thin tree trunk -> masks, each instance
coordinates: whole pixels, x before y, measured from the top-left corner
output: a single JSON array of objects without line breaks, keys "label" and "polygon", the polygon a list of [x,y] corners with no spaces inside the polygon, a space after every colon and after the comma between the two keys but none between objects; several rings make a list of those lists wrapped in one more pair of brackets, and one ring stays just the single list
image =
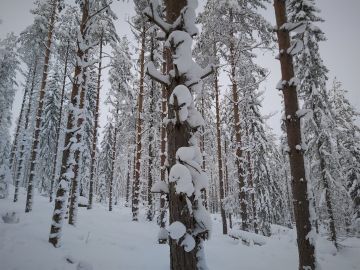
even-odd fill
[{"label": "thin tree trunk", "polygon": [[[31,87],[29,95],[29,98],[27,110],[25,116],[24,132],[26,132],[28,128],[30,112],[31,112],[31,107],[32,103],[33,93],[35,86],[36,74],[37,70],[38,56],[36,56],[34,64]],[[21,142],[20,152],[19,163],[17,169],[15,184],[14,200],[12,201],[17,202],[18,200],[18,195],[20,183],[20,179],[22,174],[22,166],[24,162],[24,151],[25,145],[24,147],[24,142]]]},{"label": "thin tree trunk", "polygon": [[[224,193],[223,172],[223,166],[221,140],[221,133],[220,112],[219,90],[218,81],[218,73],[216,69],[215,73],[214,84],[215,91],[216,109],[216,120],[217,140],[218,164],[219,182],[220,204],[220,211],[222,220],[223,234],[227,234],[227,223],[223,200],[224,200]],[[213,51],[216,52],[216,47]]]},{"label": "thin tree trunk", "polygon": [[44,100],[48,72],[52,41],[53,32],[55,24],[57,7],[58,7],[58,0],[53,0],[52,5],[52,11],[49,26],[46,45],[43,72],[41,86],[39,96],[38,106],[36,116],[35,129],[33,137],[33,142],[32,146],[31,155],[30,172],[28,180],[27,194],[25,212],[29,212],[32,211],[33,195],[33,189],[34,191],[33,183],[35,175],[35,171],[39,141],[41,124],[42,122],[42,116]]},{"label": "thin tree trunk", "polygon": [[[112,200],[114,177],[114,170],[115,166],[116,152],[117,139],[118,127],[117,129],[118,121],[116,116],[116,120],[115,122],[113,139],[112,152],[112,156],[111,173],[110,171],[111,176],[109,186],[109,211],[112,211],[113,203],[112,205]],[[118,115],[118,111],[117,109],[116,115]]]},{"label": "thin tree trunk", "polygon": [[[166,140],[167,136],[166,125],[163,123],[167,116],[167,105],[168,91],[166,87],[162,84],[161,99],[161,129],[160,134],[161,132],[160,145],[160,180],[166,183],[166,161],[167,157],[166,148]],[[159,219],[160,231],[165,230],[166,222],[165,215],[166,217],[166,194],[162,193],[160,195],[160,210]],[[167,237],[159,237],[158,242],[159,244],[163,244],[167,243]],[[163,73],[166,74],[166,61],[163,64]],[[167,56],[165,50],[163,54],[165,60]]]},{"label": "thin tree trunk", "polygon": [[[257,235],[259,232],[257,217],[257,213],[255,195],[255,191],[253,182],[253,170],[251,157],[250,152],[250,150],[248,150],[246,154],[247,155],[248,169],[248,185],[250,192],[250,196],[252,208],[253,215],[252,220],[254,231]],[[249,130],[247,126],[246,129],[247,136],[249,139]],[[251,131],[253,136],[255,136],[254,131],[253,133],[254,128],[252,126]]]},{"label": "thin tree trunk", "polygon": [[[27,77],[27,80],[25,86],[23,98],[20,112],[18,120],[15,134],[11,152],[10,161],[10,167],[12,171],[13,169],[14,161],[17,149],[19,135],[20,133],[21,123],[25,109],[26,99],[28,95],[28,85],[31,78],[32,69],[30,67],[29,70]],[[30,101],[30,96],[29,99]]]},{"label": "thin tree trunk", "polygon": [[[286,83],[282,90],[284,98],[286,121],[286,125],[288,145],[290,150],[289,155],[292,178],[292,188],[296,227],[297,229],[297,238],[299,257],[299,270],[307,269],[310,270],[315,270],[316,261],[314,252],[315,248],[311,238],[311,227],[307,181],[305,175],[305,170],[303,152],[297,149],[301,142],[301,133],[300,120],[296,114],[299,109],[296,86]],[[282,80],[288,82],[294,77],[294,69],[291,55],[286,53],[290,45],[290,39],[289,32],[285,30],[280,30],[283,25],[287,22],[286,13],[286,3],[282,0],[274,0],[274,4],[277,26],[277,34],[280,53],[280,62],[281,66]]]},{"label": "thin tree trunk", "polygon": [[145,66],[145,50],[146,32],[145,25],[143,25],[141,35],[141,45],[139,63],[140,61],[140,77],[139,88],[137,113],[136,138],[136,150],[135,171],[134,188],[133,195],[132,216],[133,214],[132,221],[138,221],[139,209],[140,182],[141,166],[142,142],[141,143],[142,137],[142,129],[143,121],[142,117],[143,109],[144,84]]},{"label": "thin tree trunk", "polygon": [[54,185],[56,174],[56,170],[58,163],[57,161],[58,157],[58,149],[60,137],[60,132],[62,120],[63,109],[65,90],[67,73],[68,61],[69,50],[70,44],[70,40],[68,40],[66,51],[64,67],[64,74],[63,78],[61,95],[60,108],[60,112],[59,110],[60,115],[59,120],[57,124],[56,137],[56,146],[55,148],[56,150],[54,154],[54,161],[52,174],[50,192],[50,197],[49,199],[51,203],[53,200],[53,193]]},{"label": "thin tree trunk", "polygon": [[[248,229],[248,222],[247,207],[245,187],[244,176],[244,170],[243,165],[241,161],[243,155],[241,145],[242,140],[241,136],[240,117],[239,106],[238,108],[239,101],[237,85],[236,78],[236,55],[234,40],[234,35],[235,34],[231,33],[230,48],[230,65],[231,67],[230,78],[232,85],[232,98],[234,118],[235,129],[236,149],[236,165],[238,173],[239,195],[240,206],[241,218],[241,229],[247,231]],[[233,19],[232,11],[230,8],[230,23],[232,23]]]},{"label": "thin tree trunk", "polygon": [[128,207],[129,205],[130,188],[130,180],[131,166],[131,162],[130,160],[131,156],[129,151],[128,156],[128,169],[127,173],[126,188],[126,196],[125,194],[126,198],[126,205],[124,206]]},{"label": "thin tree trunk", "polygon": [[[55,247],[59,247],[63,223],[67,208],[67,194],[69,187],[69,174],[74,173],[71,178],[75,178],[77,173],[76,165],[73,167],[71,155],[72,154],[70,142],[74,137],[74,133],[73,129],[76,124],[75,119],[74,111],[70,109],[67,119],[67,130],[65,136],[64,150],[63,151],[62,162],[59,186],[57,190],[51,228],[50,232],[49,241]],[[78,61],[75,67],[75,81],[72,88],[71,101],[73,108],[82,108],[84,100],[84,90],[80,95],[80,88],[79,79],[80,74],[84,72],[82,69],[82,64]],[[80,33],[84,36],[85,27],[89,17],[88,0],[84,0],[85,2],[82,8],[82,17],[80,27]],[[77,59],[83,59],[85,53],[80,46],[78,46],[77,55]],[[75,158],[74,162],[78,163],[79,153],[73,157]]]},{"label": "thin tree trunk", "polygon": [[329,224],[330,235],[330,239],[333,243],[336,248],[337,249],[338,249],[337,236],[336,232],[334,216],[332,203],[330,193],[330,189],[328,180],[326,174],[326,167],[324,158],[320,151],[321,147],[321,143],[319,141],[318,144],[318,150],[320,162],[320,169],[322,177],[322,182],[325,192],[325,196],[326,208],[328,216]]},{"label": "thin tree trunk", "polygon": [[103,42],[103,37],[101,34],[100,43],[99,62],[98,67],[97,88],[96,104],[94,121],[93,134],[92,146],[91,153],[91,160],[90,169],[91,167],[89,186],[89,192],[88,205],[87,209],[92,209],[93,205],[93,199],[94,179],[96,160],[97,136],[98,123],[99,115],[100,95],[101,85],[102,60]]}]

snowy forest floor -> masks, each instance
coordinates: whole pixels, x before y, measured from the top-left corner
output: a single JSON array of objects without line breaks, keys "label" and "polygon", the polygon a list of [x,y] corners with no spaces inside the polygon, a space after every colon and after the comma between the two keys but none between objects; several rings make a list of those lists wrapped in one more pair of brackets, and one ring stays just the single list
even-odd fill
[{"label": "snowy forest floor", "polygon": [[[148,222],[143,218],[138,222],[132,222],[130,209],[119,205],[115,206],[113,211],[109,212],[105,205],[95,204],[93,209],[79,208],[77,227],[64,225],[62,246],[56,250],[48,243],[48,239],[53,205],[48,202],[48,198],[36,195],[34,199],[33,213],[24,214],[25,198],[25,191],[21,190],[20,200],[14,204],[11,199],[11,195],[6,199],[0,200],[0,215],[14,211],[19,215],[20,222],[16,224],[6,224],[0,217],[0,270],[7,270],[124,270],[169,270],[169,246],[157,244],[158,227],[155,222]],[[213,215],[213,231],[211,239],[206,243],[205,250],[208,265],[210,270],[233,270],[237,269],[252,270],[296,270],[298,265],[295,231],[279,226],[272,226],[273,234],[263,246],[246,246],[237,241],[221,234],[221,222],[219,216]],[[360,239],[354,238],[348,238],[341,243],[343,247],[335,256],[329,242],[322,236],[317,242],[318,252],[317,257],[323,270],[360,270]]]}]

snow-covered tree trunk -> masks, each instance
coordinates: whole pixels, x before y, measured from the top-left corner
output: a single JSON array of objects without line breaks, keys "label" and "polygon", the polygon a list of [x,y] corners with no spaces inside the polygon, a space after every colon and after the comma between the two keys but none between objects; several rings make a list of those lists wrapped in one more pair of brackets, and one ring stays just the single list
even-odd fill
[{"label": "snow-covered tree trunk", "polygon": [[290,80],[294,78],[294,71],[292,57],[288,50],[290,47],[290,41],[289,32],[282,26],[287,22],[286,13],[286,3],[282,0],[274,0],[274,6],[277,25],[277,34],[280,54],[279,56],[282,76],[283,86],[282,90],[284,98],[286,121],[286,127],[292,179],[292,187],[294,210],[297,233],[297,238],[299,257],[299,270],[307,269],[312,270],[316,270],[315,245],[310,218],[310,210],[308,188],[307,180],[305,176],[305,171],[303,151],[301,147],[302,143],[300,123],[300,118],[296,115],[299,108],[296,87],[294,84],[289,84]]},{"label": "snow-covered tree trunk", "polygon": [[[69,186],[72,181],[76,183],[71,186],[76,193],[77,187],[76,179],[78,171],[79,153],[80,149],[74,149],[79,142],[81,134],[78,130],[79,124],[81,125],[82,119],[78,117],[84,102],[85,91],[84,86],[84,66],[83,68],[86,53],[84,50],[86,46],[83,39],[85,34],[85,30],[89,19],[89,0],[84,0],[82,7],[82,17],[80,25],[80,30],[77,41],[78,45],[77,54],[77,58],[74,76],[75,80],[72,87],[71,96],[71,108],[67,117],[67,130],[65,136],[64,148],[62,158],[62,163],[58,188],[56,193],[55,206],[52,219],[52,223],[50,232],[49,241],[55,247],[59,247],[62,233],[62,228],[67,210],[68,194]],[[72,197],[73,205],[72,210],[72,224],[74,221],[74,210],[76,210],[77,205],[74,204],[77,198],[75,192]]]},{"label": "snow-covered tree trunk", "polygon": [[62,121],[63,109],[64,105],[65,93],[66,82],[68,65],[69,51],[70,46],[70,42],[68,39],[65,56],[64,70],[60,100],[59,119],[57,124],[57,128],[56,135],[57,136],[54,157],[54,162],[52,172],[52,176],[50,180],[51,181],[50,188],[50,194],[49,199],[51,203],[53,200],[54,186],[56,175],[56,171],[58,163],[58,151],[60,141],[60,137]]},{"label": "snow-covered tree trunk", "polygon": [[37,155],[39,143],[40,131],[42,119],[43,106],[47,80],[51,50],[52,40],[56,18],[57,9],[58,9],[59,0],[52,0],[51,5],[51,16],[49,21],[49,25],[46,44],[45,53],[44,65],[38,103],[36,115],[35,128],[33,136],[31,155],[30,172],[29,177],[27,183],[27,192],[25,212],[29,212],[32,211],[33,195],[34,184],[35,170],[37,159]]},{"label": "snow-covered tree trunk", "polygon": [[142,143],[143,111],[144,86],[145,65],[145,61],[146,31],[145,25],[143,25],[141,32],[141,45],[139,61],[140,67],[140,72],[139,89],[137,105],[136,135],[136,155],[134,167],[135,172],[135,176],[133,185],[132,212],[133,217],[132,218],[133,221],[138,221],[139,209],[140,182],[141,170],[141,165]]},{"label": "snow-covered tree trunk", "polygon": [[99,58],[97,79],[96,102],[94,121],[93,132],[93,137],[91,153],[90,173],[89,188],[88,206],[87,209],[92,209],[93,204],[94,188],[94,178],[96,162],[96,150],[97,146],[98,128],[99,113],[100,101],[101,78],[102,66],[103,41],[103,36],[101,35],[100,39],[99,54]]},{"label": "snow-covered tree trunk", "polygon": [[[27,108],[24,121],[24,131],[26,132],[28,128],[29,124],[29,120],[31,109],[33,94],[36,82],[36,77],[38,65],[38,57],[36,56],[34,63],[34,67],[33,67],[31,87],[30,89],[28,101]],[[14,202],[18,202],[18,196],[20,183],[23,170],[24,157],[25,147],[25,142],[21,142],[20,151],[19,155],[20,153],[18,164],[16,170],[15,181]],[[20,139],[23,140],[23,138]]]},{"label": "snow-covered tree trunk", "polygon": [[[230,55],[230,79],[232,86],[232,93],[233,113],[234,125],[235,129],[236,151],[236,165],[238,174],[239,196],[240,205],[241,223],[241,229],[247,231],[249,226],[248,221],[247,205],[245,188],[244,173],[243,163],[242,160],[243,156],[242,145],[241,147],[242,141],[241,129],[240,118],[239,103],[238,88],[236,78],[236,56],[236,49],[235,38],[233,33],[231,33],[230,48],[229,47]],[[230,15],[229,17],[230,19],[229,24],[233,23],[232,9],[229,10]]]},{"label": "snow-covered tree trunk", "polygon": [[218,166],[219,182],[220,204],[220,208],[221,216],[222,220],[223,234],[227,234],[227,224],[224,206],[223,204],[224,196],[225,198],[224,192],[224,188],[223,163],[222,155],[221,138],[221,130],[220,109],[219,91],[218,80],[218,73],[216,70],[214,77],[214,83],[216,110],[216,129],[217,135],[216,133],[217,141],[217,152]]},{"label": "snow-covered tree trunk", "polygon": [[208,187],[207,177],[201,168],[202,157],[197,136],[204,123],[202,116],[195,108],[193,97],[190,89],[212,72],[212,68],[201,69],[192,59],[191,47],[192,43],[192,36],[196,35],[198,31],[195,25],[195,10],[198,1],[190,0],[171,0],[165,1],[166,11],[166,21],[163,20],[161,9],[157,0],[152,0],[145,13],[151,20],[161,28],[165,35],[166,59],[166,76],[156,70],[152,62],[147,67],[147,72],[153,79],[166,85],[168,92],[167,140],[169,175],[169,186],[160,183],[154,184],[160,188],[156,191],[169,192],[170,225],[168,230],[170,235],[170,268],[174,270],[197,269],[207,269],[204,256],[204,240],[208,238],[211,225],[211,221],[202,201],[202,191]]}]

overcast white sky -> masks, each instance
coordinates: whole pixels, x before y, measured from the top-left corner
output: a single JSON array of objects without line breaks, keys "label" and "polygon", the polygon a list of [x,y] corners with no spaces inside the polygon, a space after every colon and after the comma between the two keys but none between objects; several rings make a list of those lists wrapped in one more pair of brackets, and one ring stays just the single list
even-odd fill
[{"label": "overcast white sky", "polygon": [[[358,65],[360,62],[359,42],[360,44],[360,32],[359,28],[360,24],[360,0],[346,0],[342,1],[328,0],[318,0],[317,4],[321,11],[321,15],[325,22],[319,25],[329,39],[321,44],[321,55],[326,65],[330,71],[329,76],[329,84],[335,75],[343,84],[344,88],[349,91],[348,98],[359,111],[360,105],[360,92],[358,88],[360,84],[360,78]],[[278,91],[274,88],[280,77],[280,67],[278,62],[270,52],[263,55],[259,55],[258,60],[260,64],[269,69],[271,73],[267,81],[260,86],[261,90],[265,90],[263,106],[263,114],[279,112],[268,120],[268,124],[273,128],[276,134],[280,134],[280,122],[281,100]],[[29,11],[33,5],[33,1],[29,0],[0,0],[0,19],[2,22],[0,25],[0,38],[3,38],[8,32],[12,31],[18,34],[27,26],[32,23],[33,18]],[[119,18],[116,24],[119,35],[126,35],[131,39],[133,38],[126,20],[134,14],[132,0],[123,2],[121,1],[114,1],[113,9]],[[21,87],[17,92],[14,108],[14,120],[18,116],[21,99],[23,93]],[[275,24],[273,7],[270,3],[264,16],[273,24]],[[106,120],[107,114],[107,107],[102,104],[100,122],[103,126]],[[107,84],[105,82],[103,93],[106,91]],[[205,0],[198,0],[202,5]],[[222,85],[226,85],[225,81]]]}]

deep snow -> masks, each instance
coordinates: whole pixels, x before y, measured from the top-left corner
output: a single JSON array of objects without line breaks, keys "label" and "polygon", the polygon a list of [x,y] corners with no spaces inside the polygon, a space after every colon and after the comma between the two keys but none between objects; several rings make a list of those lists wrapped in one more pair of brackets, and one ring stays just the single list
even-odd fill
[{"label": "deep snow", "polygon": [[[55,249],[47,242],[48,238],[53,208],[46,197],[35,195],[33,212],[29,214],[24,214],[25,200],[25,193],[22,189],[19,202],[13,203],[11,199],[12,191],[7,199],[0,200],[0,215],[13,211],[17,212],[21,222],[14,224],[5,224],[0,217],[0,270],[73,270],[77,269],[88,270],[126,270],[169,269],[169,249],[167,245],[157,245],[158,228],[155,222],[146,222],[143,214],[139,222],[132,222],[130,209],[119,205],[115,206],[113,212],[109,212],[106,205],[94,204],[94,209],[79,208],[77,228],[66,224],[63,233],[62,247]],[[213,232],[210,240],[205,243],[205,251],[208,265],[211,270],[233,270],[237,269],[252,270],[297,270],[297,261],[296,238],[293,230],[278,226],[273,226],[273,236],[267,239],[265,245],[248,247],[229,237],[221,234],[221,220],[219,216],[213,215]],[[318,259],[323,270],[360,270],[360,239],[350,238],[340,243],[344,246],[335,256],[331,245],[323,237],[318,240]]]}]

